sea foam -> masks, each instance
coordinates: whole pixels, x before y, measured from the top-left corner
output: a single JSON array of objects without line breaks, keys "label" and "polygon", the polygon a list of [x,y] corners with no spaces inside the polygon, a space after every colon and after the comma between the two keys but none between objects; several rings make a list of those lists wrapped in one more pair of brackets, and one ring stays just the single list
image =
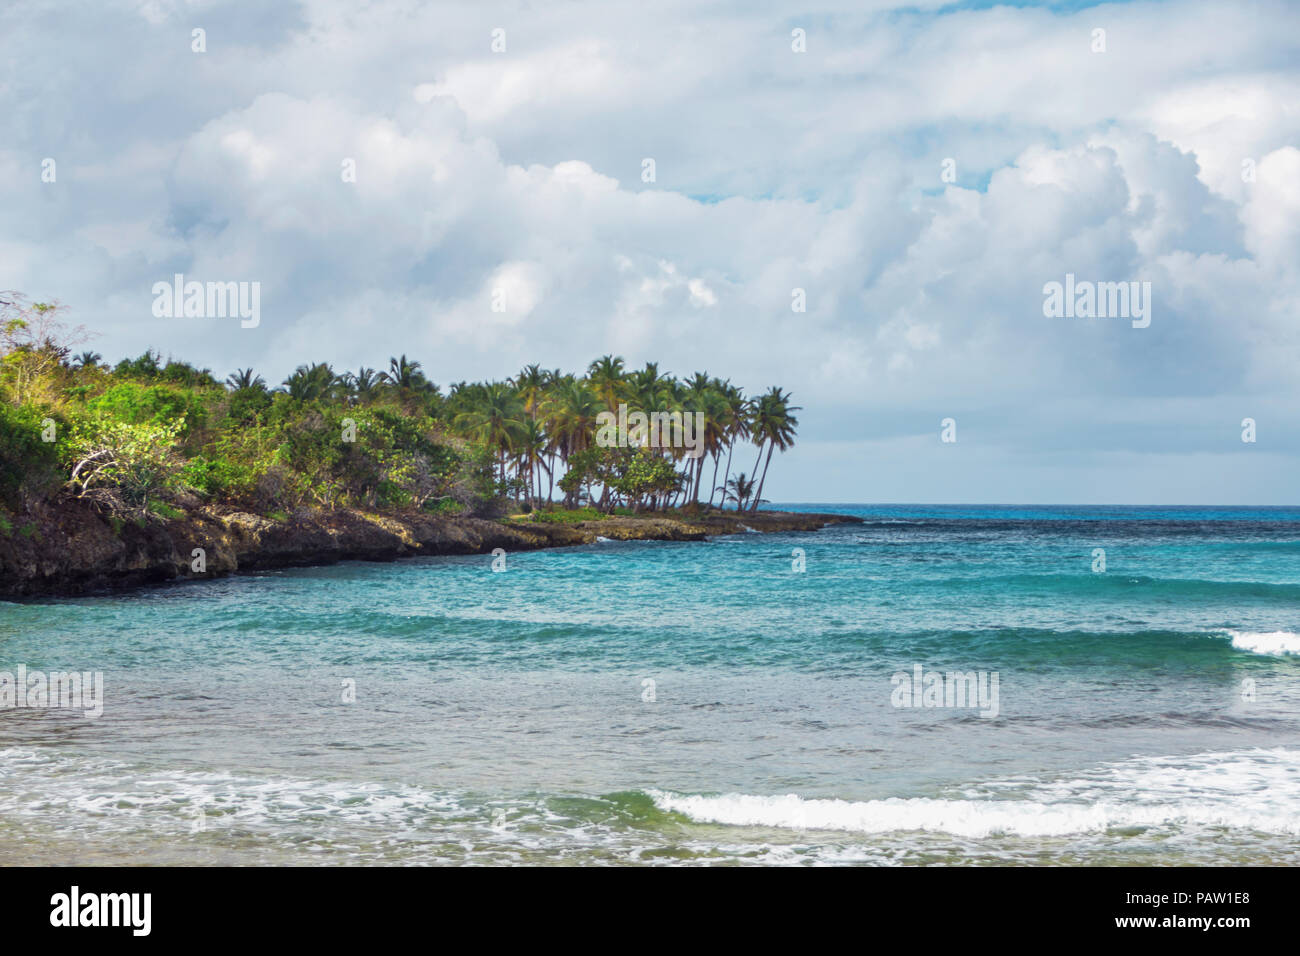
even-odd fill
[{"label": "sea foam", "polygon": [[[807,798],[794,794],[763,796],[735,793],[711,796],[652,791],[648,793],[660,809],[682,813],[694,821],[739,826],[875,834],[896,831],[930,831],[977,839],[999,833],[1033,838],[1130,828],[1203,826],[1237,828],[1268,833],[1300,834],[1300,752],[1278,749],[1204,754],[1188,757],[1139,758],[1108,765],[1075,777],[1049,781],[1020,780],[963,788],[961,798],[893,798],[863,801]],[[1249,802],[1241,800],[1242,793],[1255,794]]]},{"label": "sea foam", "polygon": [[1257,632],[1228,630],[1233,647],[1238,649],[1266,655],[1300,655],[1300,635],[1289,631]]}]

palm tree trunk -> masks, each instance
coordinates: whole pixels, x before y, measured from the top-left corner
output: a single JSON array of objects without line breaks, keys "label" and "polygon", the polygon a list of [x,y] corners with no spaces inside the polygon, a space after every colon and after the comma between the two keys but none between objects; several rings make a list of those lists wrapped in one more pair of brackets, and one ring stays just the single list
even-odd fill
[{"label": "palm tree trunk", "polygon": [[768,467],[775,447],[775,442],[770,442],[768,448],[768,453],[764,465],[757,492],[756,491],[751,509],[751,513],[756,513],[762,496],[762,492]]},{"label": "palm tree trunk", "polygon": [[715,463],[711,483],[711,492],[707,507],[711,508],[714,496],[717,489],[717,472],[720,462],[720,453],[715,449],[714,457]]},{"label": "palm tree trunk", "polygon": [[732,462],[732,455],[734,451],[735,437],[734,435],[728,445],[728,457],[726,466],[724,470],[724,478],[722,486],[724,492],[724,496],[722,504],[723,509],[725,512],[726,496],[726,488],[729,477],[730,466]]}]

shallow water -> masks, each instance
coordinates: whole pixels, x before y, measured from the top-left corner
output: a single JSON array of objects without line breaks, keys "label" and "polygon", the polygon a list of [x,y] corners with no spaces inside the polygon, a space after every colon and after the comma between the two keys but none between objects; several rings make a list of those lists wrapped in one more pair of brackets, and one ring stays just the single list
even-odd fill
[{"label": "shallow water", "polygon": [[[809,533],[733,535],[704,543],[628,542],[507,556],[506,573],[492,573],[490,555],[294,570],[129,593],[0,607],[0,669],[103,672],[104,715],[35,708],[0,709],[0,845],[11,863],[849,863],[1300,863],[1300,509],[1224,509],[815,506],[864,516],[866,523]],[[924,673],[984,672],[987,696],[983,706],[895,706],[918,664]],[[1106,571],[1094,573],[1095,548],[1105,549]],[[799,548],[807,570],[791,569]]]}]

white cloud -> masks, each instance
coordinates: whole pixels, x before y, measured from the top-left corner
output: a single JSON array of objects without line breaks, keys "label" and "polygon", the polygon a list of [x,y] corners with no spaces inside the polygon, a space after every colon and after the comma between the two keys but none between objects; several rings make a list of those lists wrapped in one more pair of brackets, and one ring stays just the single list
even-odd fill
[{"label": "white cloud", "polygon": [[[1078,497],[1090,488],[1064,471],[1024,464],[1078,414],[1102,422],[1135,405],[1180,409],[1169,426],[1200,442],[1207,408],[1229,419],[1255,395],[1281,416],[1298,414],[1294,317],[1300,297],[1300,82],[1296,68],[1300,13],[1284,3],[1260,3],[1252,15],[1199,0],[1113,5],[1077,12],[1005,7],[934,12],[939,5],[833,2],[807,21],[808,53],[790,52],[788,12],[776,4],[415,7],[395,0],[371,4],[363,18],[342,1],[283,8],[257,24],[225,8],[157,2],[96,7],[76,37],[53,36],[40,17],[9,13],[16,74],[42,77],[39,98],[10,81],[0,92],[12,134],[0,148],[0,247],[9,286],[65,301],[103,334],[94,346],[114,359],[152,345],[224,371],[251,363],[275,380],[303,361],[379,365],[398,352],[422,358],[440,381],[510,374],[524,360],[577,369],[609,350],[683,374],[705,368],[755,390],[778,383],[794,392],[809,443],[840,435],[854,474],[875,451],[848,441],[893,441],[901,428],[927,442],[941,413],[1011,424],[981,430],[987,474],[1037,475],[1046,498]],[[201,278],[261,280],[264,321],[257,331],[149,318],[147,289],[176,270]],[[1041,287],[1069,272],[1096,280],[1149,279],[1155,299],[1152,328],[1042,318]],[[210,53],[190,54],[187,30],[202,9]],[[1088,51],[1091,26],[1105,20],[1107,53]],[[42,156],[59,158],[59,183],[39,182]],[[489,29],[507,29],[507,53],[491,54]],[[657,182],[641,182],[641,159],[656,158]],[[1294,484],[1276,480],[1273,499],[1295,500]],[[807,313],[791,312],[792,289],[806,290]],[[958,182],[940,180],[941,160],[955,159]],[[1090,430],[1077,439],[1079,456],[1102,440]],[[1242,159],[1255,161],[1256,182],[1241,180]],[[506,311],[491,310],[493,290],[505,290]],[[949,498],[990,497],[951,485]],[[355,161],[356,182],[340,177],[346,159]],[[791,497],[816,495],[814,479]]]}]

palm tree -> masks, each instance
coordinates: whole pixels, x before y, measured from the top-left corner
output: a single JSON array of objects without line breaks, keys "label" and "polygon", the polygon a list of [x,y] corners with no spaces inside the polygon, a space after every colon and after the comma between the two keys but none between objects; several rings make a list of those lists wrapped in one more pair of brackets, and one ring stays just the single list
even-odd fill
[{"label": "palm tree", "polygon": [[526,366],[511,381],[518,391],[520,396],[523,401],[525,410],[531,418],[536,419],[538,411],[539,404],[551,373],[542,370],[538,364],[531,364]]},{"label": "palm tree", "polygon": [[746,477],[745,472],[741,472],[728,482],[725,491],[723,500],[724,506],[727,501],[732,501],[736,503],[738,513],[745,510],[750,497],[754,492],[754,482]]},{"label": "palm tree", "polygon": [[659,374],[658,363],[647,362],[643,369],[630,373],[626,379],[624,394],[633,406],[646,413],[662,409],[667,403],[675,383],[671,376],[663,376]]},{"label": "palm tree", "polygon": [[523,404],[513,387],[505,383],[490,383],[478,387],[476,398],[467,409],[456,416],[455,422],[457,426],[497,453],[500,481],[504,488],[506,481],[506,456],[516,448],[526,415]]},{"label": "palm tree", "polygon": [[[720,447],[721,433],[719,418],[723,411],[723,400],[716,388],[716,380],[709,377],[707,372],[697,372],[685,383],[682,412],[683,417],[698,412],[703,414],[703,433],[694,437],[702,444],[701,453],[690,465],[691,477],[691,500],[698,506],[703,472],[707,455]],[[716,466],[714,479],[716,482]]]},{"label": "palm tree", "polygon": [[[460,381],[451,384],[448,388],[448,393],[445,408],[448,418],[454,421],[455,417],[461,413],[469,410],[482,386],[478,383],[471,383]],[[383,376],[386,380],[388,376]]]},{"label": "palm tree", "polygon": [[[554,396],[557,385],[567,378],[561,370],[557,368],[545,372],[543,388],[538,397],[537,408],[537,414],[545,429],[546,425],[545,419],[546,409]],[[548,462],[546,469],[548,477],[548,488],[547,499],[548,503],[552,502],[555,477],[556,460],[559,453],[559,446],[554,436],[547,427],[548,441],[546,451]]]},{"label": "palm tree", "polygon": [[102,360],[102,354],[92,351],[84,351],[71,359],[71,367],[75,369],[91,367],[97,367]]},{"label": "palm tree", "polygon": [[789,405],[790,395],[775,386],[758,399],[754,414],[752,434],[762,456],[763,444],[767,443],[767,456],[750,511],[756,512],[761,498],[768,467],[774,450],[778,448],[783,452],[793,445],[797,420],[791,413],[802,409]]},{"label": "palm tree", "polygon": [[702,477],[707,457],[712,456],[714,462],[709,503],[711,507],[722,449],[727,443],[726,431],[729,406],[723,388],[723,383],[716,379],[712,379],[702,393],[698,410],[704,413],[703,426],[704,432],[700,439],[702,446],[702,453],[697,462],[698,471],[694,499],[698,505]]},{"label": "palm tree", "polygon": [[355,374],[349,372],[342,376],[349,391],[356,401],[363,403],[368,403],[376,397],[385,382],[385,374],[372,368],[362,366]]},{"label": "palm tree", "polygon": [[238,369],[226,378],[225,383],[227,387],[233,391],[250,388],[265,387],[265,380],[259,375],[255,375],[252,368]]},{"label": "palm tree", "polygon": [[515,450],[518,457],[518,467],[520,472],[527,472],[528,477],[529,499],[535,502],[540,500],[540,477],[539,470],[549,471],[545,456],[549,443],[549,439],[543,427],[534,419],[530,417],[524,421],[517,435]]},{"label": "palm tree", "polygon": [[314,363],[310,366],[300,365],[291,376],[284,381],[283,387],[291,399],[301,402],[330,399],[337,395],[341,381],[328,363]]},{"label": "palm tree", "polygon": [[382,380],[396,388],[412,392],[423,392],[432,390],[435,386],[428,380],[421,370],[421,363],[408,361],[403,353],[400,357],[390,357],[390,370],[386,373],[381,373]]},{"label": "palm tree", "polygon": [[[594,440],[597,416],[603,409],[599,398],[586,382],[569,375],[552,382],[541,408],[543,424],[547,429],[556,451],[566,468],[572,455],[589,447]],[[571,503],[576,494],[566,495],[566,505]]]},{"label": "palm tree", "polygon": [[[685,406],[687,391],[686,387],[673,376],[665,376],[660,382],[655,410],[673,415],[684,416],[687,410]],[[665,507],[672,505],[679,496],[683,502],[689,497],[691,486],[688,466],[682,480],[673,488],[667,491],[664,503]],[[668,445],[661,451],[672,459],[675,465],[680,463],[686,456],[687,449],[681,444],[672,444],[671,440],[675,436],[660,434],[661,445]]]},{"label": "palm tree", "polygon": [[731,384],[729,380],[720,385],[725,407],[722,418],[723,429],[728,450],[727,464],[724,470],[723,485],[713,490],[726,490],[735,444],[739,441],[748,440],[750,433],[752,402],[746,398],[740,388]]},{"label": "palm tree", "polygon": [[620,357],[606,355],[592,362],[589,366],[587,372],[588,383],[609,411],[616,412],[618,403],[626,396],[627,384],[624,377],[624,360]]}]

